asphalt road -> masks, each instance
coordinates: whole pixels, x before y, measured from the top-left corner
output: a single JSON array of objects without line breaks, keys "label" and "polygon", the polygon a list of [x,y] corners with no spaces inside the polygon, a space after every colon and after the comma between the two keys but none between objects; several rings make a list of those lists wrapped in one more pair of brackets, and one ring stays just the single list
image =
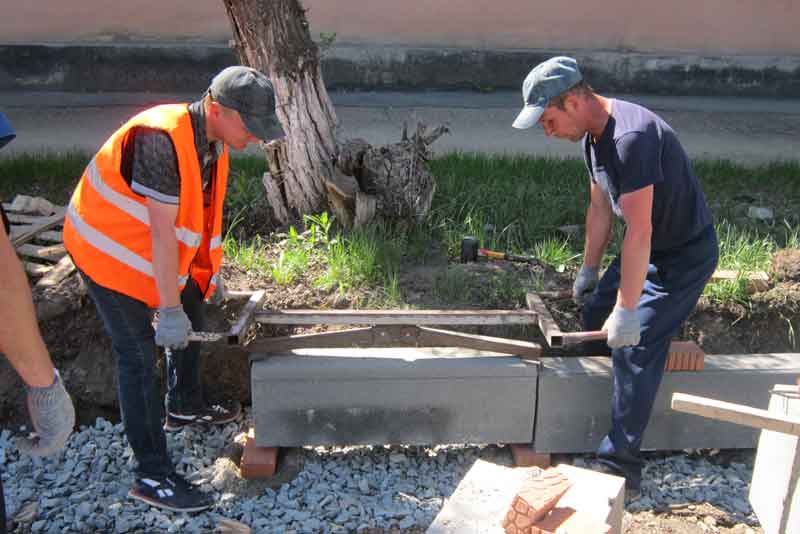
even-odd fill
[{"label": "asphalt road", "polygon": [[[438,152],[457,151],[578,157],[579,147],[570,142],[546,138],[539,127],[522,132],[512,129],[511,124],[522,103],[519,92],[504,91],[487,94],[468,92],[341,92],[330,93],[339,119],[339,138],[361,137],[376,145],[399,140],[404,121],[412,127],[418,120],[430,125],[447,124],[452,132],[438,140],[433,148]],[[640,103],[664,117],[676,130],[687,152],[693,157],[729,159],[743,164],[754,165],[783,160],[800,160],[800,100],[688,97],[660,97],[648,95],[608,95]],[[94,152],[114,130],[137,111],[156,103],[190,101],[198,95],[139,93],[109,93],[95,94],[40,92],[0,92],[0,110],[6,113],[18,132],[18,138],[4,150],[21,152],[56,151],[78,148]]]}]

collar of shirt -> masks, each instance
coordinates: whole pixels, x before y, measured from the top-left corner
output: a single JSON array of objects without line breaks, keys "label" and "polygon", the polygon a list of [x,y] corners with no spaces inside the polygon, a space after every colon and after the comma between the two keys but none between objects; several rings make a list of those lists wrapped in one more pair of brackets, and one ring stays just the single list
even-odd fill
[{"label": "collar of shirt", "polygon": [[223,151],[223,143],[219,141],[209,143],[206,130],[205,111],[201,100],[193,102],[189,105],[188,109],[194,132],[194,139],[199,161],[201,166],[201,170],[204,171],[219,158]]}]

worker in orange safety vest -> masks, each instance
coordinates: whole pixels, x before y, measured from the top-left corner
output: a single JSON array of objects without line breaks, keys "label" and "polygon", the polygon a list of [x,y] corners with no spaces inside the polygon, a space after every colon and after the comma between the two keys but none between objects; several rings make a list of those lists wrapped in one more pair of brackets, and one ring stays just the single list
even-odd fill
[{"label": "worker in orange safety vest", "polygon": [[[229,146],[239,150],[254,142],[264,142],[284,135],[275,116],[275,97],[272,85],[263,74],[246,66],[227,67],[215,77],[202,99],[190,104],[158,105],[136,115],[110,136],[88,165],[69,203],[64,228],[64,243],[85,283],[111,338],[117,361],[118,388],[123,424],[137,462],[136,477],[128,496],[160,508],[188,512],[203,510],[212,504],[209,498],[177,474],[167,452],[164,431],[175,431],[192,424],[223,424],[236,419],[242,413],[240,404],[209,403],[201,391],[199,342],[188,342],[189,332],[204,330],[204,301],[222,295],[222,281],[218,274],[222,260],[222,215],[227,182]],[[162,403],[156,368],[156,346],[165,347],[168,377],[166,401]],[[152,328],[153,311],[158,310],[158,323]],[[162,427],[162,408],[165,404],[166,412]]]}]

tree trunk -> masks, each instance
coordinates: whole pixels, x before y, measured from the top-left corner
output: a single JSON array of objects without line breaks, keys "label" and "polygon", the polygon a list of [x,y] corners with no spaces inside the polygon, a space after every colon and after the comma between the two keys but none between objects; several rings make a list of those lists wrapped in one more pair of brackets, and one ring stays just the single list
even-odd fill
[{"label": "tree trunk", "polygon": [[[276,93],[276,114],[286,134],[284,150],[268,150],[267,158],[274,154],[283,155],[285,160],[271,160],[270,177],[276,181],[282,196],[272,194],[273,212],[278,219],[289,218],[292,210],[297,215],[316,213],[323,209],[327,196],[325,184],[333,175],[337,150],[335,135],[337,118],[322,79],[319,49],[310,36],[304,10],[298,0],[223,0],[232,28],[237,52],[241,62],[266,74],[272,82]],[[273,204],[282,200],[284,204],[280,207]]]}]

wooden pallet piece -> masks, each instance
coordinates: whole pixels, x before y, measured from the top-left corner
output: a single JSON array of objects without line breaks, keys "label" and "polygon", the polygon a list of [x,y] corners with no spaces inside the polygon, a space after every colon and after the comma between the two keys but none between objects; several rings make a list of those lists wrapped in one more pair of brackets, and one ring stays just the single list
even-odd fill
[{"label": "wooden pallet piece", "polygon": [[75,271],[75,266],[69,255],[64,255],[53,267],[48,270],[36,284],[36,287],[45,288],[56,286]]}]

